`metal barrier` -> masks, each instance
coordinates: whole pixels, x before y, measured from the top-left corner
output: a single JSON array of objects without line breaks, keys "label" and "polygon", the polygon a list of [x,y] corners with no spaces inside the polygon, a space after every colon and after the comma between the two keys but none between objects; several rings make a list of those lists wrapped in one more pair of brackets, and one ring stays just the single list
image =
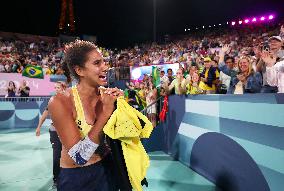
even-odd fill
[{"label": "metal barrier", "polygon": [[157,126],[160,122],[158,117],[162,109],[163,105],[164,97],[162,96],[160,97],[155,101],[142,110],[141,113],[143,113],[143,115],[147,116],[147,109],[151,107],[152,105],[157,104],[157,111],[156,116]]}]

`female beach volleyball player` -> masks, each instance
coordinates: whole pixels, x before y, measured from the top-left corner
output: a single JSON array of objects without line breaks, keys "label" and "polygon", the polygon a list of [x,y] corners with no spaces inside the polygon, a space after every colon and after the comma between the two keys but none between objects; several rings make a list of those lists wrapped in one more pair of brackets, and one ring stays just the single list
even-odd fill
[{"label": "female beach volleyball player", "polygon": [[57,94],[49,103],[48,108],[53,122],[62,144],[62,148],[60,164],[61,168],[58,180],[58,191],[110,191],[117,190],[111,167],[108,162],[108,156],[102,150],[104,142],[102,138],[103,133],[102,130],[114,110],[114,104],[117,98],[122,95],[122,91],[116,88],[107,88],[100,92],[98,86],[104,86],[108,83],[106,79],[107,75],[108,67],[105,63],[103,58],[98,49],[93,43],[85,41],[77,40],[66,46],[63,63],[67,65],[71,75],[78,81],[78,84],[67,90],[65,94]]}]

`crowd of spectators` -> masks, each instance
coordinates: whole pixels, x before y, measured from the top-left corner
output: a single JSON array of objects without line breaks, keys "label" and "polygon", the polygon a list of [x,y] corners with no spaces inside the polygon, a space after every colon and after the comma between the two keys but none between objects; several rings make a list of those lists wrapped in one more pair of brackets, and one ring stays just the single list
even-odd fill
[{"label": "crowd of spectators", "polygon": [[[284,93],[284,27],[282,26],[277,26],[274,28],[262,28],[255,30],[247,30],[243,29],[215,34],[210,34],[201,38],[194,37],[190,37],[167,44],[162,45],[152,44],[121,51],[122,59],[118,63],[119,67],[122,62],[127,66],[143,66],[148,65],[179,64],[179,68],[173,77],[173,71],[170,67],[167,71],[160,70],[160,87],[153,86],[153,82],[151,74],[144,74],[143,81],[134,81],[128,85],[128,92],[137,92],[130,95],[130,103],[134,103],[137,108],[147,108],[145,111],[154,125],[156,124],[157,108],[157,103],[155,101],[159,96],[165,96],[173,94],[231,94],[266,93]],[[114,63],[118,60],[114,60]]]},{"label": "crowd of spectators", "polygon": [[[116,68],[145,66],[171,64],[179,64],[179,69],[175,72],[170,68],[166,71],[160,70],[160,87],[155,87],[151,74],[144,74],[143,81],[134,81],[127,84],[126,95],[129,103],[141,111],[146,108],[146,112],[155,127],[156,119],[158,113],[156,100],[161,96],[165,96],[173,94],[236,94],[259,93],[284,93],[284,26],[277,25],[269,26],[248,27],[233,29],[224,29],[221,31],[209,31],[202,34],[193,34],[184,36],[166,43],[160,44],[154,43],[144,44],[119,51],[100,48],[103,55],[110,66]],[[37,42],[27,42],[16,40],[4,40],[0,39],[0,72],[13,73],[21,73],[27,64],[42,66],[45,75],[54,74],[60,75],[64,74],[61,61],[64,55],[64,45],[59,43],[48,43],[43,41]],[[11,82],[7,88],[8,94],[14,95],[16,91]],[[121,73],[126,71],[126,76],[130,76],[129,70],[115,70]],[[118,74],[117,78],[122,75]]]},{"label": "crowd of spectators", "polygon": [[12,40],[0,39],[0,72],[5,73],[22,73],[23,69],[28,65],[40,66],[43,68],[44,74],[48,75],[51,74],[56,74],[60,75],[64,73],[61,66],[61,60],[63,56],[63,49],[61,45],[57,43],[48,43],[43,41],[39,42],[28,42],[17,40]]},{"label": "crowd of spectators", "polygon": [[[106,61],[113,67],[118,67],[141,66],[171,64],[177,63],[181,66],[173,78],[173,71],[170,69],[166,71],[161,71],[161,94],[199,94],[230,93],[234,94],[257,93],[270,93],[283,92],[282,61],[284,54],[283,44],[284,26],[275,25],[270,26],[247,27],[235,29],[226,29],[216,32],[210,31],[202,35],[193,34],[184,36],[170,42],[161,44],[154,43],[138,45],[134,47],[118,51],[101,49]],[[64,73],[61,62],[64,52],[64,45],[59,43],[47,43],[43,41],[37,42],[27,42],[16,40],[8,40],[0,39],[0,72],[15,73],[21,73],[27,64],[42,66],[45,75],[54,74],[60,75]],[[146,88],[150,88],[151,84],[144,81],[142,86]]]},{"label": "crowd of spectators", "polygon": [[[224,31],[218,34],[209,34],[200,38],[193,36],[188,36],[183,39],[167,44],[159,45],[155,44],[147,45],[126,50],[122,52],[123,58],[121,62],[128,65],[133,66],[158,65],[178,63],[180,67],[176,72],[176,74],[173,78],[173,72],[170,68],[166,71],[161,70],[161,92],[167,94],[225,94],[268,93],[283,93],[284,80],[283,77],[284,50],[283,46],[284,26],[277,26],[275,27],[265,27],[249,30],[242,28],[235,30]],[[144,85],[147,86],[143,79]]]}]

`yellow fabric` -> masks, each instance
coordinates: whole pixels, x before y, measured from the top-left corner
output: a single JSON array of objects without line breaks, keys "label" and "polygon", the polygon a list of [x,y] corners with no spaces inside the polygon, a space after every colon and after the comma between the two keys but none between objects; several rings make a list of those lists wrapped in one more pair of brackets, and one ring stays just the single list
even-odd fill
[{"label": "yellow fabric", "polygon": [[[117,108],[112,115],[103,129],[104,133],[113,139],[117,139],[121,140],[122,148],[125,161],[127,169],[130,182],[134,190],[138,191],[142,191],[141,181],[145,178],[147,170],[150,164],[149,157],[146,152],[139,138],[149,138],[150,135],[153,129],[152,123],[141,113],[132,107],[121,97],[117,101]],[[143,128],[140,123],[139,118],[145,122],[145,126]]]},{"label": "yellow fabric", "polygon": [[[142,103],[142,105],[144,108],[147,106],[145,98],[145,94],[144,90],[139,90],[138,92],[138,96],[139,96]],[[140,104],[141,106],[141,103],[139,103]]]},{"label": "yellow fabric", "polygon": [[[201,80],[199,84],[199,88],[201,88],[201,89],[206,91],[207,90],[216,90],[215,84],[212,84],[212,87],[209,86],[202,81]],[[205,74],[205,78],[208,78],[208,75],[209,69],[206,69]]]},{"label": "yellow fabric", "polygon": [[191,84],[187,84],[186,87],[187,91],[186,94],[201,94],[202,92],[202,91],[199,87],[195,87]]},{"label": "yellow fabric", "polygon": [[198,72],[200,74],[203,72],[204,68],[204,66],[200,66]]},{"label": "yellow fabric", "polygon": [[220,75],[220,73],[216,68],[215,75],[216,75],[216,79],[219,79]]},{"label": "yellow fabric", "polygon": [[75,107],[77,115],[76,120],[76,122],[80,131],[81,137],[84,138],[88,133],[92,127],[91,125],[87,124],[86,120],[85,119],[84,111],[82,105],[80,97],[78,93],[77,88],[78,87],[74,86],[72,87],[72,91],[74,99]]},{"label": "yellow fabric", "polygon": [[215,76],[216,78],[213,82],[213,84],[215,85],[215,89],[217,85],[220,77],[220,73],[216,68],[215,72]]},{"label": "yellow fabric", "polygon": [[[185,87],[186,81],[185,79],[182,79],[181,83],[178,79],[174,79],[171,83],[169,87],[170,92],[174,87],[175,91],[175,94],[179,95],[183,94],[183,91]],[[181,85],[181,89],[179,92],[179,82]]]}]

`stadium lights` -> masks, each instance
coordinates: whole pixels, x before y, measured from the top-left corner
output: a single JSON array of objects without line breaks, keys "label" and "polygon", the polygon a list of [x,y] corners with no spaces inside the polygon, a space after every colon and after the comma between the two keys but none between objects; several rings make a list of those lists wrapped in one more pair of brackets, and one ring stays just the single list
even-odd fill
[{"label": "stadium lights", "polygon": [[[209,28],[213,27],[217,27],[222,25],[222,24],[225,25],[227,24],[228,25],[234,26],[238,24],[238,25],[249,24],[254,24],[259,22],[263,22],[262,23],[273,21],[271,20],[275,19],[275,14],[271,13],[272,14],[267,14],[260,16],[249,17],[241,18],[236,21],[229,21],[222,23],[211,25],[203,25],[200,27],[201,29],[205,29],[208,26]],[[198,27],[194,28],[196,27],[192,28],[197,30],[199,29]],[[190,31],[190,29],[185,29],[185,31]]]},{"label": "stadium lights", "polygon": [[188,29],[185,29],[185,33],[187,30]]},{"label": "stadium lights", "polygon": [[237,24],[238,23],[239,25],[243,24],[247,24],[261,22],[265,22],[265,21],[267,22],[274,19],[275,17],[275,15],[273,14],[266,14],[268,15],[264,15],[257,17],[253,17],[249,19],[249,18],[240,19],[239,21],[235,22],[236,21],[231,21],[231,26],[233,26]]}]

